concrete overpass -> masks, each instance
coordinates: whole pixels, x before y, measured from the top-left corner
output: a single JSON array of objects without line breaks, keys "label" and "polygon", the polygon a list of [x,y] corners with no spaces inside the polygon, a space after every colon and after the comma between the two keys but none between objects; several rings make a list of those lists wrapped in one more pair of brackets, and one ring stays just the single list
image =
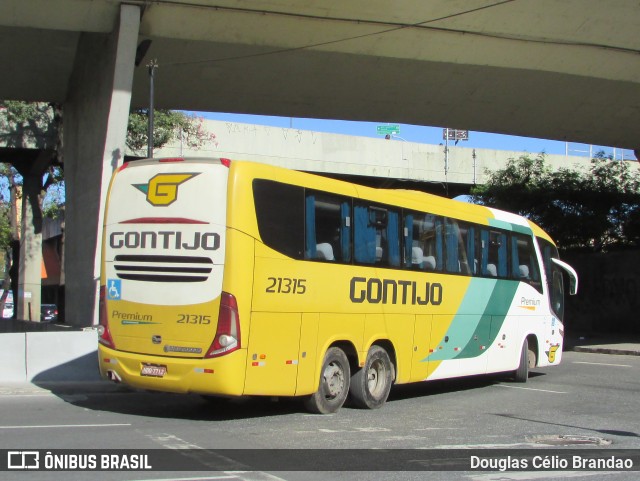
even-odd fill
[{"label": "concrete overpass", "polygon": [[[637,123],[640,112],[640,38],[637,34],[640,12],[636,0],[604,2],[597,0],[446,0],[389,2],[384,0],[303,2],[280,0],[3,0],[0,5],[0,61],[5,69],[0,79],[0,98],[60,102],[64,108],[64,160],[67,183],[67,248],[73,255],[66,258],[68,322],[79,325],[91,324],[96,317],[100,212],[107,178],[122,159],[128,109],[147,104],[148,73],[144,65],[150,59],[158,59],[156,107],[395,122],[445,126],[631,148],[639,147]],[[144,58],[136,58],[136,48],[144,40],[152,41]]]},{"label": "concrete overpass", "polygon": [[633,149],[640,146],[635,124],[640,114],[640,9],[636,0],[465,0],[345,1],[299,2],[291,0],[44,0],[4,0],[0,5],[0,58],[8,74],[0,78],[0,98],[68,101],[75,84],[69,81],[80,68],[93,68],[87,59],[102,56],[102,41],[113,32],[123,4],[134,5],[142,14],[138,25],[132,25],[131,44],[146,39],[153,41],[143,61],[134,71],[132,105],[138,107],[148,105],[147,61],[155,57],[159,64],[156,85],[157,107],[213,111],[258,113],[288,116],[383,121],[442,126],[613,146]]},{"label": "concrete overpass", "polygon": [[[224,157],[241,160],[249,160],[343,179],[375,187],[416,189],[450,197],[468,193],[471,186],[485,183],[488,171],[494,171],[505,167],[508,160],[527,154],[526,152],[488,149],[475,149],[449,144],[449,154],[445,162],[444,146],[391,139],[375,138],[328,133],[297,129],[223,121],[203,120],[203,127],[207,132],[215,135],[215,139],[206,142],[197,149],[192,150],[180,142],[174,142],[156,151],[158,157]],[[562,168],[587,169],[590,165],[590,158],[586,156],[564,155],[546,155],[546,162],[553,171]],[[630,168],[634,171],[640,171],[640,164],[635,161],[628,161]],[[534,157],[538,152],[530,152]]]}]

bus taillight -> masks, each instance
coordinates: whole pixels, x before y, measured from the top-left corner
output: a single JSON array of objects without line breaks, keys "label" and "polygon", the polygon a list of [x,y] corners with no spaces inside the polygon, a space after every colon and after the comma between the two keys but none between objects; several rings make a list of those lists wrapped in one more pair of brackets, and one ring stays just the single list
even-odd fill
[{"label": "bus taillight", "polygon": [[99,323],[98,328],[99,338],[99,342],[104,345],[113,349],[115,349],[115,345],[109,330],[107,310],[106,301],[106,288],[104,285],[100,287],[99,300]]},{"label": "bus taillight", "polygon": [[240,325],[237,302],[234,296],[222,291],[219,312],[217,330],[212,344],[204,358],[211,358],[220,356],[235,351],[241,347],[240,340]]}]

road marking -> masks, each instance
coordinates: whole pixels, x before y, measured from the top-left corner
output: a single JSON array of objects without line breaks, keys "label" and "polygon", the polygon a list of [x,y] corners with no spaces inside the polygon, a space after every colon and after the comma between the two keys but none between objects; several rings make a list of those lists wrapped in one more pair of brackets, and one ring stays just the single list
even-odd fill
[{"label": "road marking", "polygon": [[426,428],[414,428],[415,431],[422,431],[441,430],[460,430],[464,428],[448,427],[428,427]]},{"label": "road marking", "polygon": [[151,435],[147,435],[148,438],[164,447],[168,449],[204,449],[199,446],[195,444],[187,442],[176,436],[171,434],[162,433],[162,434]]},{"label": "road marking", "polygon": [[390,432],[392,429],[381,427],[363,427],[365,428],[343,429],[337,429],[319,428],[318,431],[324,433],[363,433],[386,432]]},{"label": "road marking", "polygon": [[535,443],[525,443],[497,443],[475,444],[453,445],[438,445],[430,449],[468,450],[485,449],[502,449],[523,448],[527,448],[540,447],[540,445]]},{"label": "road marking", "polygon": [[563,392],[559,391],[549,390],[530,388],[521,387],[502,384],[496,384],[495,386],[508,388],[525,390],[551,393],[560,394],[567,394],[567,392]]},{"label": "road marking", "polygon": [[276,476],[266,472],[258,471],[225,471],[226,474],[232,474],[242,481],[287,481],[282,478]]},{"label": "road marking", "polygon": [[[217,479],[239,479],[242,481],[284,481],[283,479],[265,472],[243,470],[246,466],[217,452],[205,452],[203,448],[195,444],[189,442],[169,433],[161,433],[153,435],[147,435],[148,438],[164,447],[164,448],[178,450],[185,456],[196,460],[202,464],[209,467],[213,470],[220,466],[214,462],[214,459],[233,467],[240,468],[221,471],[226,477],[198,478],[184,478],[183,481]],[[167,480],[156,480],[159,481],[169,481]]]},{"label": "road marking", "polygon": [[229,474],[206,476],[205,477],[165,478],[130,480],[131,481],[211,481],[229,479],[244,481],[286,481],[281,478],[276,477],[267,473],[260,472],[234,471],[228,471]]},{"label": "road marking", "polygon": [[9,397],[13,398],[16,397],[39,397],[56,396],[49,392],[39,393],[23,393],[15,392],[17,393],[9,392],[0,392],[0,397]]},{"label": "road marking", "polygon": [[235,476],[229,475],[223,475],[221,476],[213,476],[199,477],[177,478],[174,477],[170,478],[158,478],[154,479],[134,480],[130,481],[211,481],[225,479],[239,479]]},{"label": "road marking", "polygon": [[616,364],[604,363],[586,362],[576,361],[571,362],[574,364],[578,364],[597,365],[605,366],[620,367],[632,367],[634,366],[628,365]]},{"label": "road marking", "polygon": [[110,427],[129,426],[133,425],[129,423],[114,423],[112,424],[86,424],[64,425],[36,425],[14,426],[0,426],[0,429],[31,429],[54,428],[74,428],[97,427]]},{"label": "road marking", "polygon": [[44,389],[40,388],[25,386],[26,387],[18,386],[14,386],[8,385],[0,388],[0,396],[3,397],[51,397],[55,396],[52,392]]}]

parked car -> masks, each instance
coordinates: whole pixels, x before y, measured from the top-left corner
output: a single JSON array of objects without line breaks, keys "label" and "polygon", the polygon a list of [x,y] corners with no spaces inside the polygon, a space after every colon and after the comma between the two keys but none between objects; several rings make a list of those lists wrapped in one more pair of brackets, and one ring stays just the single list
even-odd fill
[{"label": "parked car", "polygon": [[41,304],[41,322],[53,322],[57,321],[58,317],[58,310],[56,304]]},{"label": "parked car", "polygon": [[2,312],[2,317],[8,319],[13,317],[14,310],[14,306],[13,303],[9,302],[5,302],[3,311]]}]

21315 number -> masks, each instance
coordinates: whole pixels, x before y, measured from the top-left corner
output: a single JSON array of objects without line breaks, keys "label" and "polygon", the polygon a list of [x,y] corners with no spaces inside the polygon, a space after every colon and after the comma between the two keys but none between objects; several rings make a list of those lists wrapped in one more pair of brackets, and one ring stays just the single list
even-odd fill
[{"label": "21315 number", "polygon": [[183,314],[178,314],[177,323],[186,324],[211,324],[211,315]]},{"label": "21315 number", "polygon": [[266,289],[267,293],[296,294],[305,294],[307,288],[306,283],[306,279],[273,277],[269,277],[268,280],[269,284]]}]

